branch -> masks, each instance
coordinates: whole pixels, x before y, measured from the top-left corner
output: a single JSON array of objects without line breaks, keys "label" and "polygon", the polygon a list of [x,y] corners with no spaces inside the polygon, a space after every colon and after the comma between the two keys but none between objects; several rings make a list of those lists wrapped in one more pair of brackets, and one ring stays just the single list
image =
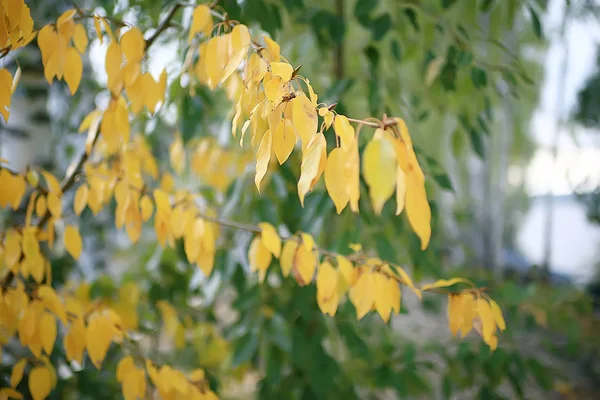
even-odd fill
[{"label": "branch", "polygon": [[174,18],[175,14],[184,4],[177,2],[171,9],[163,20],[156,29],[156,30],[146,41],[146,50],[154,43],[161,33],[165,31],[169,27],[170,21]]}]

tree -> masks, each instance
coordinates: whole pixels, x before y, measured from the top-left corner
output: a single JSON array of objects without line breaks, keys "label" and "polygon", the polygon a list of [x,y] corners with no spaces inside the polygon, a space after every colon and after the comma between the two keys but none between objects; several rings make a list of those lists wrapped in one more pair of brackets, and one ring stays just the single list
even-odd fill
[{"label": "tree", "polygon": [[[380,118],[351,118],[352,112],[364,109],[365,100],[353,95],[337,60],[338,83],[323,99],[316,94],[305,70],[319,78],[319,68],[287,61],[273,35],[281,20],[281,9],[272,3],[239,6],[235,1],[194,5],[176,2],[163,10],[154,3],[128,9],[101,3],[108,15],[81,8],[61,10],[50,23],[33,22],[23,1],[1,7],[6,35],[0,37],[5,57],[28,45],[39,48],[46,80],[78,100],[94,91],[104,94],[73,125],[82,134],[80,152],[61,176],[31,164],[21,171],[2,164],[0,206],[13,208],[2,234],[3,285],[0,318],[7,333],[4,347],[11,361],[3,396],[29,393],[35,399],[76,391],[80,397],[111,398],[121,389],[127,399],[147,396],[212,398],[226,389],[225,380],[251,366],[266,372],[260,384],[261,397],[357,397],[357,387],[393,387],[398,393],[410,395],[430,390],[413,347],[407,345],[401,355],[372,310],[386,323],[401,310],[401,287],[420,298],[430,292],[447,296],[450,332],[465,335],[474,327],[491,349],[497,348],[497,330],[505,329],[504,318],[496,302],[466,279],[452,278],[417,286],[400,264],[434,264],[439,252],[424,252],[440,223],[436,208],[430,209],[426,194],[435,190],[432,179],[447,188],[451,186],[442,167],[413,142],[408,130],[417,124],[391,115],[403,115],[382,99],[385,75],[379,73],[383,66],[402,57],[401,45],[392,39],[385,53],[377,43],[364,49],[373,78],[368,83],[368,109]],[[453,41],[437,54],[426,54],[424,67],[411,60],[406,71],[424,71],[429,91],[416,82],[414,92],[424,92],[429,108],[455,114],[440,100],[464,74],[477,88],[487,87],[489,71],[498,70],[508,80],[523,68],[517,63],[502,67],[479,60],[473,65],[468,33],[444,17],[461,15],[457,4],[443,1],[439,15],[444,30],[454,31]],[[391,11],[378,14],[369,2],[358,2],[352,12],[377,42],[392,28]],[[339,46],[344,32],[343,8],[335,14],[321,9],[308,23]],[[183,54],[177,72],[149,73],[156,46],[174,42]],[[84,66],[90,39],[107,47],[99,68],[106,73],[106,84],[93,89],[92,71]],[[19,68],[0,70],[2,118],[8,119],[12,88],[18,87]],[[409,22],[398,29],[419,30],[419,16],[430,17],[433,6],[408,2],[397,12]],[[477,151],[485,108],[476,108],[461,118]],[[399,263],[394,239],[401,234],[410,255]],[[120,258],[118,232],[126,234],[131,250]],[[494,366],[504,352],[497,352],[481,365]],[[224,323],[233,314],[219,309],[225,303],[235,309],[233,322]],[[443,379],[446,394],[456,384],[449,375]],[[259,26],[244,25],[245,18],[258,22],[270,35],[261,34]],[[90,278],[82,279],[83,266],[91,266]],[[256,166],[246,180],[249,161]],[[106,221],[113,221],[117,231],[107,229]],[[487,382],[482,391],[494,390]],[[464,104],[473,100],[461,94]]]}]

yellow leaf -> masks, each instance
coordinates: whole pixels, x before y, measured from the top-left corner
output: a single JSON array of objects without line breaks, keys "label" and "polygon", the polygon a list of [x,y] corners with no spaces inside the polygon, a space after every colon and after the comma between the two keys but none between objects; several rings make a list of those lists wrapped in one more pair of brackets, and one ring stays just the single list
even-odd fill
[{"label": "yellow leaf", "polygon": [[41,196],[37,198],[36,203],[36,212],[37,216],[41,218],[46,212],[47,210],[46,204],[46,200],[44,196]]},{"label": "yellow leaf", "polygon": [[115,94],[120,92],[122,87],[122,75],[121,71],[122,59],[122,54],[121,50],[119,46],[116,42],[112,41],[108,47],[106,54],[105,61],[105,67],[107,75],[107,87]]},{"label": "yellow leaf", "polygon": [[7,69],[3,68],[0,71],[0,113],[3,117],[5,122],[8,122],[8,120],[10,113],[11,97],[12,77],[10,73]]},{"label": "yellow leaf", "polygon": [[143,57],[145,49],[145,41],[141,32],[138,28],[133,27],[128,31],[121,37],[120,42],[121,49],[126,59],[128,64],[137,63],[141,61]]},{"label": "yellow leaf", "polygon": [[79,216],[87,204],[88,197],[89,193],[89,188],[86,184],[82,184],[76,191],[74,197],[74,201],[73,206],[75,214]]},{"label": "yellow leaf", "polygon": [[351,148],[355,138],[355,131],[353,127],[348,120],[346,116],[338,114],[335,118],[333,125],[336,135],[340,138],[341,146],[346,151]]},{"label": "yellow leaf", "polygon": [[389,282],[389,278],[384,275],[380,273],[373,273],[372,276],[373,280],[374,302],[375,308],[377,312],[386,324],[389,320],[392,309],[392,303],[393,301],[391,297],[392,293],[389,289],[390,289]]},{"label": "yellow leaf", "polygon": [[116,372],[116,378],[118,382],[122,382],[125,380],[126,376],[136,369],[136,367],[133,358],[130,356],[126,356],[121,359],[117,365]]},{"label": "yellow leaf", "polygon": [[318,119],[316,107],[308,98],[305,94],[300,93],[292,100],[293,112],[293,124],[296,130],[301,137],[303,149],[309,145],[317,131],[318,125]]},{"label": "yellow leaf", "polygon": [[480,298],[476,300],[477,313],[481,321],[482,327],[482,336],[485,342],[489,345],[494,342],[492,338],[496,330],[496,325],[492,311],[490,305],[487,300]]},{"label": "yellow leaf", "polygon": [[445,62],[445,58],[442,56],[438,56],[430,62],[427,68],[425,80],[425,85],[430,86],[439,75]]},{"label": "yellow leaf", "polygon": [[46,312],[43,316],[40,323],[42,346],[44,350],[47,355],[51,355],[54,345],[56,339],[57,329],[55,317],[51,313]]},{"label": "yellow leaf", "polygon": [[62,209],[62,205],[61,201],[59,197],[56,193],[52,192],[51,192],[47,195],[46,204],[47,202],[47,207],[50,212],[55,218],[59,218],[61,215]]},{"label": "yellow leaf", "polygon": [[0,390],[0,398],[4,400],[5,399],[22,399],[23,395],[15,390],[11,388],[3,388],[1,389]]},{"label": "yellow leaf", "polygon": [[501,308],[499,306],[493,299],[489,299],[489,300],[491,311],[494,317],[495,322],[500,330],[503,331],[506,329],[506,325]]},{"label": "yellow leaf", "polygon": [[279,123],[272,139],[273,150],[280,165],[284,163],[288,159],[296,144],[296,135],[294,131],[294,128],[290,120],[286,119],[281,123]]},{"label": "yellow leaf", "polygon": [[38,295],[42,300],[45,307],[55,315],[66,325],[67,321],[67,316],[66,311],[64,306],[61,302],[58,296],[52,287],[48,285],[40,285],[38,289]]},{"label": "yellow leaf", "polygon": [[346,282],[348,286],[353,286],[358,278],[358,271],[347,258],[341,255],[336,255],[336,259],[338,266],[340,272]]},{"label": "yellow leaf", "polygon": [[66,249],[73,258],[77,260],[80,256],[82,251],[82,240],[79,231],[77,227],[73,225],[70,225],[65,228],[64,235],[64,244]]},{"label": "yellow leaf", "polygon": [[212,28],[213,23],[210,8],[205,4],[201,4],[194,9],[193,15],[188,37],[188,43],[190,43],[195,35],[202,32],[208,37]]},{"label": "yellow leaf", "polygon": [[72,21],[76,13],[76,9],[69,9],[61,14],[61,15],[57,20],[57,21],[56,25],[59,30],[62,26],[62,25],[70,21]]},{"label": "yellow leaf", "polygon": [[263,37],[267,48],[269,59],[269,61],[274,62],[278,62],[280,59],[280,48],[279,44],[274,41],[267,36],[265,34]]},{"label": "yellow leaf", "polygon": [[349,297],[353,305],[355,306],[358,320],[362,319],[372,308],[374,303],[374,280],[371,271],[365,267],[361,267],[362,272],[356,283],[350,288]]},{"label": "yellow leaf", "polygon": [[255,237],[252,241],[249,248],[248,256],[250,268],[252,272],[258,271],[264,274],[267,270],[270,264],[272,259],[272,255],[263,243],[263,242],[259,237]]},{"label": "yellow leaf", "polygon": [[459,294],[449,294],[448,299],[447,314],[449,322],[449,328],[452,334],[452,335],[456,336],[458,332],[461,327],[462,319],[462,305],[464,297]]},{"label": "yellow leaf", "polygon": [[293,266],[294,276],[299,284],[304,286],[310,284],[313,278],[316,269],[317,261],[313,252],[309,250],[304,246],[298,246],[295,254]]},{"label": "yellow leaf", "polygon": [[204,61],[207,75],[209,80],[208,85],[211,90],[214,90],[220,81],[227,63],[228,36],[224,35],[220,36],[215,36],[210,39],[207,44],[205,59]]},{"label": "yellow leaf", "polygon": [[11,387],[16,388],[22,379],[23,375],[24,369],[27,363],[27,359],[26,358],[22,358],[17,362],[13,366],[10,378],[10,381]]},{"label": "yellow leaf", "polygon": [[85,341],[88,352],[88,356],[93,363],[99,370],[112,341],[115,331],[113,322],[106,317],[98,315],[89,320],[88,323],[85,334]]},{"label": "yellow leaf", "polygon": [[94,15],[94,25],[98,39],[99,39],[100,44],[103,44],[103,36],[100,23],[100,19],[98,16]]},{"label": "yellow leaf", "polygon": [[280,263],[281,268],[283,276],[287,277],[292,270],[295,254],[298,247],[298,242],[293,239],[288,239],[285,243],[281,254]]},{"label": "yellow leaf", "polygon": [[50,393],[52,389],[53,384],[52,375],[49,369],[43,366],[39,366],[32,369],[29,375],[29,386],[30,392],[34,400],[42,400],[46,398]]},{"label": "yellow leaf", "polygon": [[186,156],[181,135],[177,133],[175,136],[175,139],[170,146],[169,151],[170,162],[173,169],[177,174],[181,174],[185,166]]},{"label": "yellow leaf", "polygon": [[42,174],[44,177],[48,186],[49,191],[54,193],[61,194],[62,192],[59,181],[50,173],[48,171],[42,170]]},{"label": "yellow leaf", "polygon": [[385,203],[393,194],[396,184],[396,167],[397,169],[396,156],[393,147],[384,138],[385,132],[378,128],[374,137],[367,145],[363,154],[363,175],[366,182],[369,187],[369,192],[374,211],[376,215],[380,215]]},{"label": "yellow leaf", "polygon": [[66,53],[66,57],[64,73],[64,78],[69,88],[71,95],[74,95],[78,88],[81,80],[83,69],[83,65],[81,57],[75,48],[69,47]]},{"label": "yellow leaf", "polygon": [[76,24],[73,39],[74,44],[76,48],[80,53],[84,53],[88,43],[87,29],[81,24]]},{"label": "yellow leaf", "polygon": [[314,239],[311,234],[305,233],[301,233],[301,237],[303,246],[305,247],[307,251],[311,251],[315,248],[315,243]]},{"label": "yellow leaf", "polygon": [[255,184],[259,193],[260,193],[260,185],[262,180],[267,172],[268,166],[270,160],[272,143],[272,138],[271,131],[267,130],[263,136],[261,141],[257,152],[257,156],[255,180]]},{"label": "yellow leaf", "polygon": [[320,309],[323,314],[327,314],[334,316],[336,312],[338,304],[337,287],[337,273],[334,267],[329,262],[325,261],[319,267],[316,280],[317,290],[317,301]]},{"label": "yellow leaf", "polygon": [[277,258],[279,258],[281,251],[281,240],[276,230],[271,224],[263,222],[258,224],[258,225],[261,230],[261,239],[263,244],[267,249],[270,252]]},{"label": "yellow leaf", "polygon": [[298,196],[303,207],[304,205],[304,198],[318,180],[322,172],[326,167],[326,140],[323,134],[319,133],[313,137],[303,150],[303,154],[301,166],[301,174],[298,183]]},{"label": "yellow leaf", "polygon": [[293,67],[289,63],[285,62],[272,62],[270,65],[272,74],[278,76],[282,78],[283,82],[290,82],[293,72]]},{"label": "yellow leaf", "polygon": [[396,174],[396,200],[397,206],[396,211],[396,215],[399,215],[403,210],[405,206],[407,188],[406,187],[406,183],[405,174],[399,165]]},{"label": "yellow leaf", "polygon": [[441,279],[433,283],[424,285],[421,290],[424,291],[434,288],[438,288],[451,286],[458,283],[469,283],[468,281],[462,278],[453,278],[449,279]]},{"label": "yellow leaf", "polygon": [[142,216],[143,221],[148,221],[152,215],[152,214],[154,210],[154,206],[151,199],[150,199],[148,195],[143,195],[140,201],[140,205]]},{"label": "yellow leaf", "polygon": [[409,222],[413,230],[421,238],[421,249],[424,250],[428,246],[431,235],[431,210],[427,198],[424,182],[417,174],[411,173],[406,176],[406,211]]},{"label": "yellow leaf", "polygon": [[348,184],[349,179],[348,158],[348,154],[341,148],[335,148],[329,153],[324,175],[326,188],[329,195],[335,204],[337,213],[340,214],[349,202],[349,195]]}]

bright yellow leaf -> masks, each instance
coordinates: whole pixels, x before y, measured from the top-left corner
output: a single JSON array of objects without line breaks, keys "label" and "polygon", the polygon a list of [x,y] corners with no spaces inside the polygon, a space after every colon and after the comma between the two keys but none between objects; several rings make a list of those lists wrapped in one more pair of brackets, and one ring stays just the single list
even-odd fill
[{"label": "bright yellow leaf", "polygon": [[348,187],[350,171],[348,167],[348,154],[341,148],[335,148],[329,153],[324,175],[326,188],[329,195],[335,204],[337,213],[340,214],[349,202],[349,192]]},{"label": "bright yellow leaf", "polygon": [[303,286],[310,284],[313,278],[316,269],[317,261],[314,253],[310,251],[304,246],[298,246],[296,250],[293,264],[293,268],[294,276],[299,284]]},{"label": "bright yellow leaf", "polygon": [[362,319],[372,308],[374,303],[374,284],[373,273],[365,267],[361,267],[361,272],[360,276],[356,282],[351,288],[349,292],[349,297],[353,305],[355,306],[358,320]]},{"label": "bright yellow leaf", "polygon": [[151,199],[147,195],[143,195],[140,201],[140,206],[141,210],[142,218],[144,221],[148,221],[152,215],[152,214],[154,210],[154,206]]},{"label": "bright yellow leaf", "polygon": [[77,260],[80,256],[82,251],[83,245],[81,237],[79,231],[77,227],[73,225],[69,225],[65,228],[64,235],[64,244],[66,249],[73,258]]},{"label": "bright yellow leaf", "polygon": [[340,138],[341,146],[346,151],[351,148],[355,138],[355,131],[353,127],[348,120],[346,116],[338,114],[335,118],[333,124],[336,135]]},{"label": "bright yellow leaf", "polygon": [[204,36],[209,36],[213,23],[210,9],[207,4],[201,4],[194,9],[193,15],[188,37],[188,43],[190,43],[195,35],[202,32],[206,35]]},{"label": "bright yellow leaf", "polygon": [[71,95],[74,95],[78,88],[80,83],[83,71],[83,65],[80,54],[73,47],[69,47],[66,53],[66,57],[64,73],[64,78],[69,88]]},{"label": "bright yellow leaf", "polygon": [[265,274],[270,264],[272,259],[272,255],[270,251],[266,248],[262,241],[260,237],[255,237],[252,241],[249,248],[248,256],[250,268],[251,272],[258,271],[263,278]]},{"label": "bright yellow leaf", "polygon": [[73,39],[74,44],[76,48],[80,53],[84,53],[88,43],[87,29],[81,24],[76,24]]},{"label": "bright yellow leaf", "polygon": [[258,224],[258,225],[261,230],[261,240],[263,244],[267,249],[271,253],[277,258],[279,258],[281,251],[281,240],[275,228],[271,224],[263,222]]},{"label": "bright yellow leaf", "polygon": [[47,312],[43,314],[43,316],[40,325],[42,345],[44,351],[47,355],[51,355],[54,345],[56,338],[57,332],[57,328],[56,321],[54,315]]},{"label": "bright yellow leaf", "polygon": [[0,113],[3,117],[5,122],[8,122],[9,115],[10,113],[11,97],[12,77],[10,73],[7,69],[3,68],[0,71]]},{"label": "bright yellow leaf", "polygon": [[282,78],[283,82],[290,82],[294,69],[289,63],[285,62],[272,62],[270,65],[272,74],[278,76]]},{"label": "bright yellow leaf", "polygon": [[455,277],[456,278],[446,279],[441,279],[433,283],[422,286],[422,290],[425,291],[434,288],[439,288],[451,286],[458,283],[464,283],[468,284],[469,282],[463,278],[459,278]]},{"label": "bright yellow leaf", "polygon": [[89,188],[86,184],[82,184],[76,191],[74,197],[74,201],[73,206],[75,214],[79,216],[87,204],[88,197],[89,193]]},{"label": "bright yellow leaf", "polygon": [[338,285],[337,280],[338,275],[334,267],[329,262],[325,261],[319,267],[316,280],[317,290],[317,302],[320,309],[323,314],[327,314],[334,316],[336,312],[338,304],[337,285]]},{"label": "bright yellow leaf", "polygon": [[408,174],[406,177],[406,211],[409,222],[413,230],[421,238],[421,249],[424,250],[428,246],[431,235],[431,210],[427,198],[424,182],[417,174]]},{"label": "bright yellow leaf", "polygon": [[304,199],[306,195],[313,187],[326,167],[326,140],[323,134],[321,133],[315,135],[303,150],[303,154],[301,166],[301,174],[298,183],[298,196],[303,207],[304,205]]},{"label": "bright yellow leaf", "polygon": [[296,251],[298,247],[298,242],[293,239],[288,239],[284,244],[280,259],[280,264],[283,276],[286,277],[289,275],[292,270]]},{"label": "bright yellow leaf", "polygon": [[128,64],[135,63],[139,63],[142,59],[144,55],[145,47],[145,41],[141,32],[138,28],[133,27],[122,36],[120,40],[120,46],[123,53],[124,54]]},{"label": "bright yellow leaf", "polygon": [[267,172],[268,166],[270,160],[272,143],[272,138],[271,131],[267,130],[264,135],[261,141],[257,152],[257,156],[255,180],[255,184],[259,193],[260,193],[260,185],[262,180]]},{"label": "bright yellow leaf", "polygon": [[502,331],[506,330],[506,325],[501,308],[499,306],[493,299],[489,299],[489,300],[491,311],[493,315],[498,328]]},{"label": "bright yellow leaf", "polygon": [[385,132],[378,128],[374,137],[367,145],[363,154],[363,175],[366,182],[369,187],[369,192],[374,211],[376,215],[380,215],[386,201],[391,197],[394,192],[396,184],[396,170],[397,166],[394,148],[384,139]]},{"label": "bright yellow leaf", "polygon": [[16,388],[22,379],[23,375],[24,369],[27,363],[27,358],[23,358],[16,362],[12,368],[10,379],[10,383],[11,387]]},{"label": "bright yellow leaf", "polygon": [[318,119],[316,107],[305,94],[302,93],[297,95],[292,101],[293,111],[293,124],[296,130],[301,137],[303,149],[307,147],[316,134],[318,126]]},{"label": "bright yellow leaf", "polygon": [[53,382],[52,375],[50,371],[47,367],[43,366],[39,366],[32,369],[29,375],[29,386],[30,392],[34,400],[42,400],[48,397],[51,391],[53,386]]}]

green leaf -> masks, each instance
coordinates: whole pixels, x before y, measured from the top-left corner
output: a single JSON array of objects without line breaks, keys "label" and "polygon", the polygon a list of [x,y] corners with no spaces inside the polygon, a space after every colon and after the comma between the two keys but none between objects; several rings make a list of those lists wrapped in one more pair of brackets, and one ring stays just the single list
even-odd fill
[{"label": "green leaf", "polygon": [[377,69],[377,68],[379,64],[380,57],[379,52],[377,48],[373,46],[367,46],[369,47],[365,48],[364,52],[371,66],[371,69]]},{"label": "green leaf", "polygon": [[400,62],[402,58],[402,49],[399,43],[395,38],[391,42],[391,52],[393,56],[396,61]]},{"label": "green leaf", "polygon": [[253,358],[257,352],[259,342],[257,334],[253,332],[249,332],[237,341],[233,356],[232,363],[232,367],[237,367]]},{"label": "green leaf", "polygon": [[378,0],[358,0],[356,3],[355,7],[354,12],[355,17],[360,20],[365,16],[370,14],[373,9],[375,9],[378,3]]},{"label": "green leaf", "polygon": [[448,374],[446,374],[443,379],[442,385],[443,393],[445,398],[448,399],[452,396],[453,387],[452,380],[451,376]]},{"label": "green leaf", "polygon": [[474,85],[477,89],[483,88],[483,87],[487,86],[487,76],[486,72],[482,69],[477,67],[472,67],[471,70],[471,80]]},{"label": "green leaf", "polygon": [[541,23],[538,15],[536,11],[530,6],[528,6],[529,11],[532,19],[532,25],[535,35],[540,39],[542,39],[542,35],[543,36]]},{"label": "green leaf", "polygon": [[418,18],[416,12],[412,9],[404,9],[404,14],[408,19],[411,24],[416,31],[420,31],[420,26],[418,20]]},{"label": "green leaf", "polygon": [[552,374],[551,370],[541,364],[537,359],[533,358],[526,359],[526,364],[533,375],[536,381],[541,388],[547,391],[551,389],[553,381]]},{"label": "green leaf", "polygon": [[445,189],[453,192],[455,191],[451,182],[447,174],[443,173],[445,174],[437,174],[433,175],[434,179],[441,187]]},{"label": "green leaf", "polygon": [[494,3],[494,0],[481,0],[480,3],[479,7],[480,11],[484,12],[488,12],[491,8]]},{"label": "green leaf", "polygon": [[473,128],[472,128],[468,130],[469,135],[473,149],[480,159],[484,159],[485,157],[485,151],[483,141],[478,131]]},{"label": "green leaf", "polygon": [[458,1],[456,0],[441,0],[441,4],[444,9],[446,9],[450,7]]},{"label": "green leaf", "polygon": [[389,14],[385,13],[376,18],[369,23],[369,28],[372,34],[375,41],[378,41],[384,37],[391,27],[392,23],[391,18]]}]

